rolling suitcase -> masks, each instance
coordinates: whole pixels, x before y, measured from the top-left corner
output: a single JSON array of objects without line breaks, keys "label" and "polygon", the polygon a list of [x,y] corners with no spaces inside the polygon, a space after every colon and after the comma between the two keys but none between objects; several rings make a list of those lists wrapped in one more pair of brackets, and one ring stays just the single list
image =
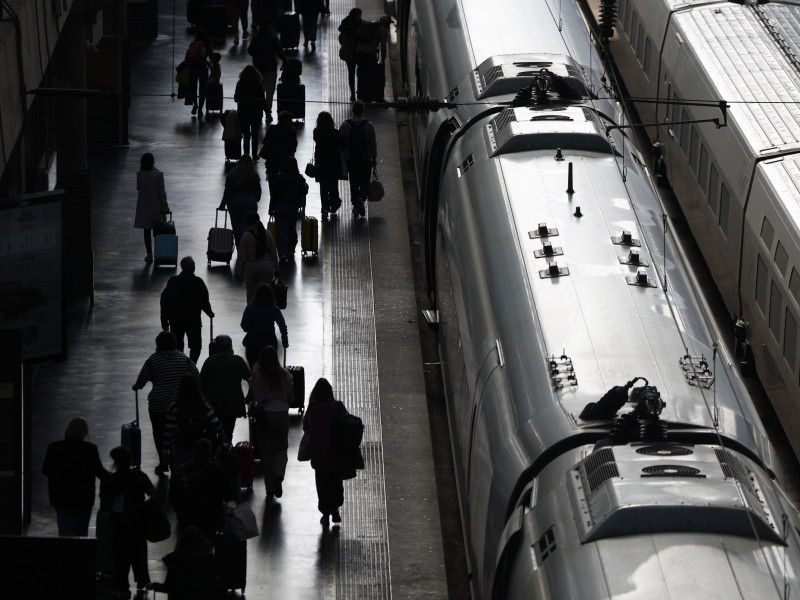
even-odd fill
[{"label": "rolling suitcase", "polygon": [[318,219],[315,217],[310,217],[305,215],[305,210],[303,214],[301,226],[301,250],[304,257],[307,253],[311,253],[314,257],[318,256],[318,246],[319,242],[318,231]]},{"label": "rolling suitcase", "polygon": [[214,556],[218,571],[224,587],[227,591],[241,590],[243,598],[246,584],[247,566],[247,540],[240,540],[228,533],[218,534],[214,548]]},{"label": "rolling suitcase", "polygon": [[[208,247],[207,252],[208,266],[210,266],[212,261],[220,262],[224,262],[229,266],[233,254],[235,242],[233,230],[227,227],[228,215],[228,210],[217,208],[215,216],[215,226],[209,230],[208,239]],[[218,213],[221,211],[225,213],[223,228],[218,227]]]},{"label": "rolling suitcase", "polygon": [[244,488],[252,489],[254,480],[254,466],[255,454],[254,447],[250,442],[242,441],[235,444],[235,451],[238,456],[241,481],[241,487]]},{"label": "rolling suitcase", "polygon": [[279,113],[285,110],[291,112],[294,120],[305,120],[306,105],[305,107],[305,84],[279,83],[277,86],[277,109]]},{"label": "rolling suitcase", "polygon": [[293,380],[293,385],[294,393],[293,402],[290,403],[289,408],[298,408],[301,415],[304,412],[305,400],[305,387],[304,366],[286,366],[286,348],[284,348],[284,368],[291,373]]},{"label": "rolling suitcase", "polygon": [[225,156],[226,162],[231,161],[238,161],[242,155],[242,137],[234,139],[228,139],[224,140]]},{"label": "rolling suitcase", "polygon": [[178,265],[178,238],[175,232],[175,227],[171,212],[165,214],[165,221],[156,225],[153,230],[153,257],[155,266],[164,265]]},{"label": "rolling suitcase", "polygon": [[221,114],[223,107],[223,84],[216,81],[212,81],[208,83],[206,93],[206,112],[217,111]]},{"label": "rolling suitcase", "polygon": [[257,442],[257,433],[255,421],[255,417],[248,416],[248,424],[250,444],[252,447],[254,456],[253,457],[253,461],[260,460],[260,453]]},{"label": "rolling suitcase", "polygon": [[300,20],[299,13],[287,12],[280,17],[279,24],[279,35],[282,49],[295,49],[299,47],[300,35]]},{"label": "rolling suitcase", "polygon": [[135,413],[136,417],[134,421],[122,425],[121,432],[121,445],[130,449],[132,454],[133,462],[133,466],[141,467],[141,430],[139,426],[139,415],[138,390],[135,390]]},{"label": "rolling suitcase", "polygon": [[225,44],[227,33],[227,9],[225,3],[206,4],[202,9],[202,21],[203,27],[211,38],[213,43],[219,47]]}]

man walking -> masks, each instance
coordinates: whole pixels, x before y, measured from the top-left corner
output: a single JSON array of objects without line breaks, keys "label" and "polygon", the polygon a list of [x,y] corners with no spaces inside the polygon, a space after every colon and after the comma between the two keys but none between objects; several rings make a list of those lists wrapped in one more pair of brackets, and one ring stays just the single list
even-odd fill
[{"label": "man walking", "polygon": [[377,146],[375,130],[372,122],[364,118],[365,104],[361,101],[355,101],[352,106],[352,117],[342,123],[339,130],[344,141],[347,152],[347,166],[350,185],[352,209],[354,215],[365,216],[364,203],[367,197],[371,171],[376,165],[377,159]]},{"label": "man walking", "polygon": [[252,56],[253,64],[262,75],[266,101],[265,113],[267,123],[272,122],[272,104],[277,84],[278,68],[278,59],[285,62],[286,56],[282,50],[280,41],[277,35],[274,23],[262,21],[259,26],[257,35],[252,39],[248,48],[248,54]]},{"label": "man walking", "polygon": [[192,257],[187,256],[180,261],[181,273],[169,279],[164,294],[170,293],[170,297],[165,299],[162,293],[162,326],[167,325],[177,340],[177,349],[183,352],[184,346],[183,338],[185,333],[190,351],[189,357],[196,365],[202,349],[201,325],[201,310],[211,318],[215,317],[210,305],[208,289],[202,279],[195,275],[195,263]]}]

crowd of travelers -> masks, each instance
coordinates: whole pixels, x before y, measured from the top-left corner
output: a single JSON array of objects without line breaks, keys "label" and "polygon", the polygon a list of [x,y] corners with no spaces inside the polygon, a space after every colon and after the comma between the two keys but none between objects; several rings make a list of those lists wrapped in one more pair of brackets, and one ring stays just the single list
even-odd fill
[{"label": "crowd of travelers", "polygon": [[[233,44],[249,39],[248,53],[253,59],[239,74],[234,97],[242,156],[227,176],[219,208],[229,210],[237,253],[234,276],[245,285],[246,299],[241,319],[246,357],[235,354],[231,335],[216,335],[200,370],[197,365],[202,352],[201,313],[214,318],[208,290],[189,255],[180,260],[180,273],[169,279],[161,295],[161,330],[132,387],[136,392],[151,384],[146,403],[157,456],[156,477],[169,483],[168,500],[176,517],[178,536],[174,551],[164,558],[168,574],[164,584],[152,583],[148,573],[144,507],[157,490],[129,447],[118,445],[110,451],[110,470],[105,467],[96,446],[89,441],[89,424],[79,416],[71,420],[62,439],[49,444],[43,466],[60,536],[87,536],[96,496],[96,480],[100,481],[98,529],[101,517],[113,553],[115,598],[131,598],[128,577],[132,569],[138,595],[154,587],[170,592],[169,598],[217,598],[221,583],[214,577],[213,549],[225,527],[225,503],[243,501],[237,461],[229,459],[237,419],[249,417],[268,499],[281,499],[288,460],[289,410],[295,391],[293,376],[280,362],[278,350],[289,346],[287,325],[271,283],[295,253],[298,219],[305,207],[308,185],[297,164],[297,133],[291,112],[281,111],[273,124],[272,107],[280,66],[288,60],[277,33],[282,0],[230,0],[228,13],[235,32]],[[370,174],[376,165],[377,143],[374,126],[365,116],[365,102],[383,101],[383,76],[390,17],[369,23],[355,7],[339,26],[340,57],[347,65],[352,115],[337,127],[330,112],[319,111],[313,133],[313,177],[319,186],[323,222],[340,209],[339,181],[349,180],[353,216],[364,217]],[[327,380],[320,377],[312,388],[303,421],[305,459],[314,470],[320,521],[325,527],[342,522],[343,480],[353,477],[364,462],[337,447],[337,419],[347,411]],[[169,211],[164,174],[156,168],[153,153],[143,154],[137,176],[138,197],[134,227],[143,230],[147,262],[153,262],[153,231]],[[183,90],[194,118],[203,118],[210,83],[221,82],[221,57],[208,34],[199,28],[185,55],[189,78]],[[295,8],[303,20],[304,51],[316,51],[318,17],[330,14],[329,0],[295,0]],[[255,164],[264,159],[271,220],[275,219],[274,235],[257,214],[263,186]],[[262,119],[267,123],[261,151],[257,151]],[[251,30],[248,26],[248,7],[252,8]]]}]

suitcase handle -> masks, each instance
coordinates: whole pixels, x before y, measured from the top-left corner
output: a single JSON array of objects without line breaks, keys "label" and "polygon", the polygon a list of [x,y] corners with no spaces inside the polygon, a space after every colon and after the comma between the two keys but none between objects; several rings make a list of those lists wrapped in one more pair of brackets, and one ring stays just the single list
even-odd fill
[{"label": "suitcase handle", "polygon": [[[162,222],[166,223],[172,220],[173,220],[173,215],[172,211],[168,211],[166,212],[162,212],[161,215],[166,219]],[[167,217],[168,214],[168,219]]]},{"label": "suitcase handle", "polygon": [[214,341],[213,328],[213,317],[210,317],[210,343]]},{"label": "suitcase handle", "polygon": [[139,424],[139,407],[138,394],[138,390],[134,390],[135,394],[135,412],[136,416],[135,423],[137,427]]},{"label": "suitcase handle", "polygon": [[216,209],[215,218],[215,228],[219,227],[218,226],[218,213],[221,211],[225,213],[224,222],[224,228],[227,228],[228,210],[224,208],[218,208]]}]

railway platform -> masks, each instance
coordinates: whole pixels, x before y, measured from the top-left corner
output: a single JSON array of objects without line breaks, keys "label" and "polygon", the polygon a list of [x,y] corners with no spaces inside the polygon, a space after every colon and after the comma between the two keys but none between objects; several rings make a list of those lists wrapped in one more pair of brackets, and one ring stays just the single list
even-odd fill
[{"label": "railway platform", "polygon": [[[341,184],[343,207],[329,222],[320,222],[319,257],[296,256],[280,273],[290,292],[285,314],[289,332],[288,363],[305,366],[307,394],[319,376],[331,380],[336,397],[363,420],[365,469],[346,483],[341,525],[325,529],[319,522],[312,468],[295,460],[302,429],[298,411],[290,410],[289,461],[282,499],[267,500],[258,468],[253,491],[245,496],[257,516],[261,534],[248,542],[246,598],[351,599],[465,597],[466,576],[455,567],[463,557],[442,397],[426,391],[426,380],[434,381],[437,370],[424,355],[418,301],[425,294],[415,289],[414,244],[409,240],[416,215],[406,207],[409,181],[407,142],[402,141],[404,115],[370,105],[366,115],[376,126],[379,143],[378,170],[387,192],[382,202],[368,205],[366,218],[352,218],[346,181]],[[70,418],[84,416],[106,467],[110,468],[109,450],[119,444],[120,425],[135,418],[132,386],[160,331],[159,298],[166,281],[179,270],[146,263],[141,231],[132,227],[136,201],[136,174],[142,153],[151,152],[162,171],[179,238],[179,256],[194,256],[198,274],[207,284],[214,313],[213,333],[231,335],[236,353],[244,356],[240,320],[245,304],[245,288],[223,262],[206,266],[207,235],[222,195],[227,169],[218,113],[195,118],[181,100],[173,99],[175,70],[194,35],[187,25],[184,2],[159,0],[158,37],[150,42],[130,42],[132,81],[128,146],[98,149],[92,158],[94,297],[68,310],[68,356],[64,362],[36,365],[33,380],[32,517],[25,536],[57,536],[56,517],[48,503],[46,478],[39,472],[47,444],[61,438]],[[298,128],[297,157],[301,170],[313,153],[312,131],[318,111],[329,110],[338,124],[351,113],[345,65],[338,57],[337,27],[353,5],[343,0],[330,0],[331,16],[321,16],[315,52],[299,49],[290,54],[302,60],[308,117]],[[234,108],[233,95],[239,72],[250,62],[245,39],[237,46],[230,35],[220,48],[225,110]],[[145,404],[149,385],[139,394],[142,431],[142,468],[158,486],[158,498],[165,498],[169,479],[155,476],[157,460]],[[174,549],[176,533],[170,540],[149,545],[150,579],[163,582],[166,573],[161,558]],[[378,0],[358,1],[366,19],[377,19],[386,9]],[[320,218],[319,186],[310,180],[307,213]],[[197,367],[207,358],[210,321],[203,315],[204,348]],[[248,439],[247,421],[238,419],[233,442]],[[266,223],[269,195],[264,179],[259,214]],[[263,179],[263,161],[256,163]]]}]

